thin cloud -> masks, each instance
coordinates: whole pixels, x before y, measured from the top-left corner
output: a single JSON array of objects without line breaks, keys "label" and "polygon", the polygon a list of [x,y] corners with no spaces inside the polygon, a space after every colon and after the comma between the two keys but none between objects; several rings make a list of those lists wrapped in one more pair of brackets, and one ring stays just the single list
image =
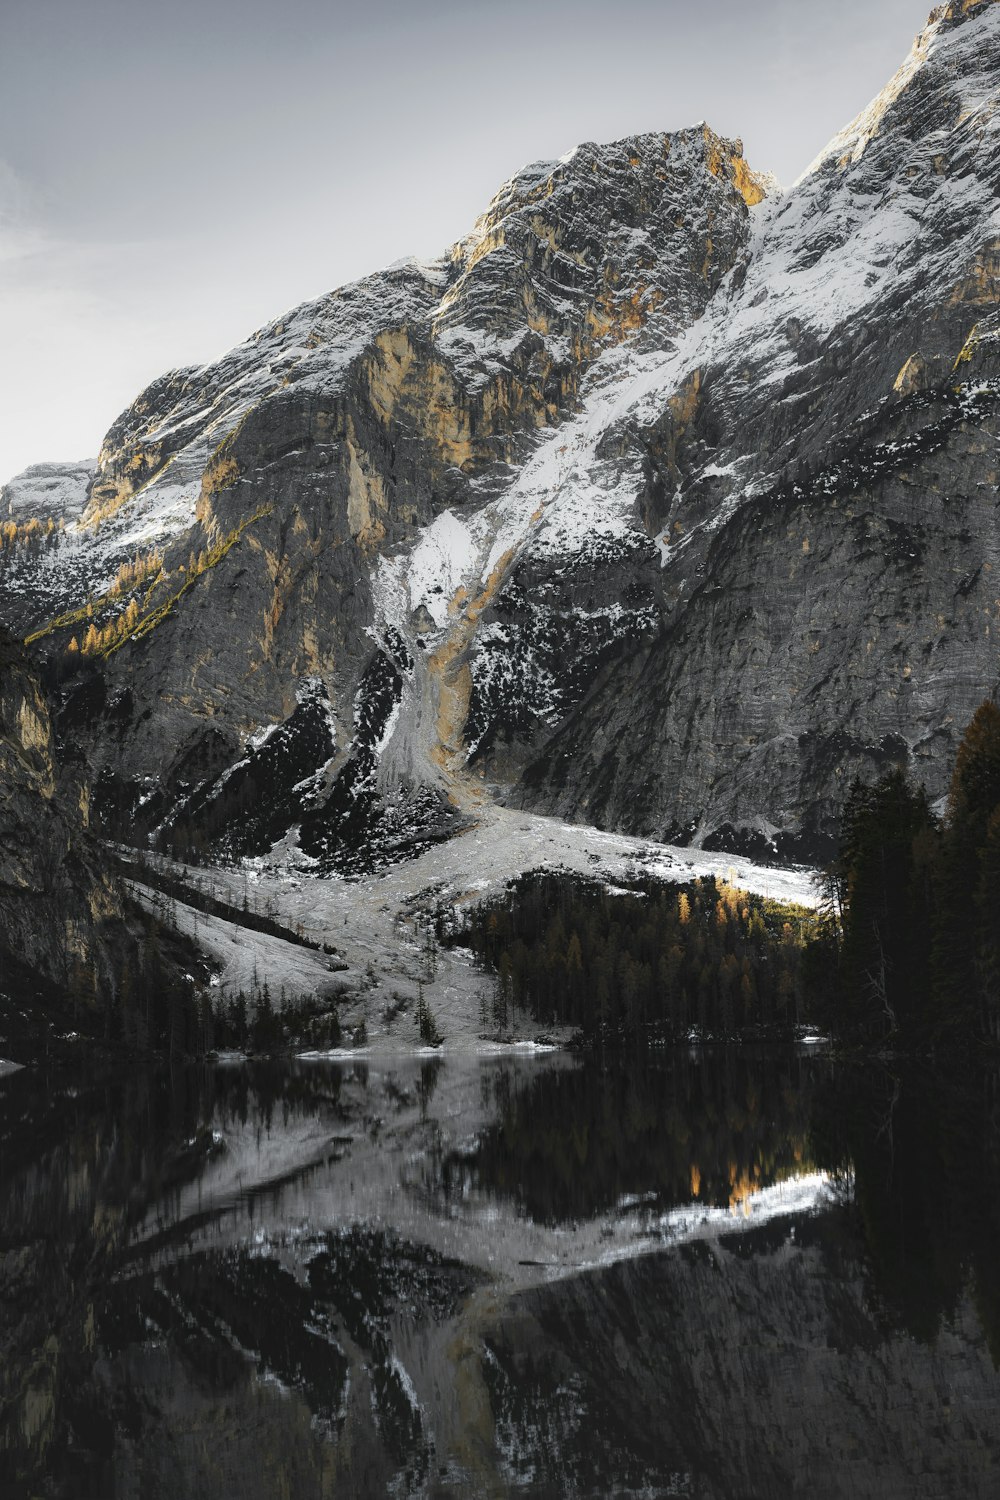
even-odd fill
[{"label": "thin cloud", "polygon": [[92,457],[111,422],[162,367],[173,339],[161,311],[150,307],[144,317],[129,309],[120,292],[134,277],[135,263],[156,263],[158,246],[138,243],[86,243],[53,233],[40,218],[31,194],[9,165],[0,161],[0,390],[0,483],[38,460]]}]

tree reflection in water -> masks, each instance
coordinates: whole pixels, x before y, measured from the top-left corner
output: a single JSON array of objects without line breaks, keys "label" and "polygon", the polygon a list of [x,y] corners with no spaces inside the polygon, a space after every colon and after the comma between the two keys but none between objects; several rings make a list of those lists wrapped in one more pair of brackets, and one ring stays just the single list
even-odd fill
[{"label": "tree reflection in water", "polygon": [[901,1071],[875,1066],[833,1070],[818,1086],[813,1103],[811,1136],[816,1157],[848,1189],[866,1249],[871,1286],[888,1317],[920,1340],[934,1339],[943,1321],[953,1320],[961,1295],[971,1286],[995,1360],[1000,1360],[1000,1076],[989,1067],[951,1075],[911,1066]]},{"label": "tree reflection in water", "polygon": [[444,1199],[478,1190],[509,1200],[543,1223],[577,1222],[609,1210],[626,1199],[640,1198],[657,1210],[697,1201],[713,1207],[737,1207],[759,1189],[799,1174],[807,1167],[810,1100],[819,1061],[781,1052],[722,1049],[712,1053],[669,1052],[662,1061],[651,1061],[648,1053],[605,1067],[590,1059],[580,1069],[535,1077],[519,1088],[511,1071],[499,1071],[492,1081],[497,1120],[472,1151],[445,1157],[441,1169]]}]

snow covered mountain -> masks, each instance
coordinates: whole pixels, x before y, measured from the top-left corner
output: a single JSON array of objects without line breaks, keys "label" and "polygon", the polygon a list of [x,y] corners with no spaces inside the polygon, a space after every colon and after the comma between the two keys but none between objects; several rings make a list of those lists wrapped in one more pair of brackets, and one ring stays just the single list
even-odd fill
[{"label": "snow covered mountain", "polygon": [[34,464],[7,484],[0,487],[0,520],[24,521],[36,517],[61,517],[64,521],[77,520],[86,507],[90,482],[96,473],[97,460],[79,462]]},{"label": "snow covered mountain", "polygon": [[[958,0],[937,10],[898,75],[787,194],[748,167],[740,146],[704,127],[579,148],[561,161],[527,167],[506,183],[468,237],[433,264],[406,262],[287,314],[212,366],[169,373],[143,393],[107,434],[80,517],[67,499],[64,534],[9,538],[1,555],[3,614],[65,678],[62,728],[90,757],[105,818],[184,848],[208,843],[346,870],[446,835],[493,789],[521,805],[633,831],[718,845],[820,850],[852,774],[905,758],[938,794],[958,736],[976,703],[996,685],[997,445],[1000,429],[1000,150],[1000,7],[995,0]],[[8,488],[25,517],[32,472]]]}]

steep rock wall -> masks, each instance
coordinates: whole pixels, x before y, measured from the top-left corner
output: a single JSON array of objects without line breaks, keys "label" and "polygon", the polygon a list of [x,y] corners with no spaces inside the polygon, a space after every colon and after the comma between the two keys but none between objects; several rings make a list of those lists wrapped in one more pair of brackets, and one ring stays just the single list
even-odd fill
[{"label": "steep rock wall", "polygon": [[60,776],[56,766],[49,708],[24,652],[6,636],[0,634],[0,967],[5,955],[47,980],[70,987],[85,1004],[106,997],[113,989],[118,965],[129,943],[120,889],[104,868],[86,832],[89,795],[83,782],[72,775]]}]

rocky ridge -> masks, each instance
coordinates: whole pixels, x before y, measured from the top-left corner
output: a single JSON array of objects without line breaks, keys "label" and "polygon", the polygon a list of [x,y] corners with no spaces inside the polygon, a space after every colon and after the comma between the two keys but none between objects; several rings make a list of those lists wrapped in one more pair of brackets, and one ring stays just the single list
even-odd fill
[{"label": "rocky ridge", "polygon": [[12,978],[11,965],[70,990],[76,1001],[91,1005],[113,993],[120,963],[130,946],[121,891],[104,867],[95,844],[88,835],[89,793],[82,767],[57,767],[49,707],[25,652],[15,643],[0,633],[0,985],[5,991]]},{"label": "rocky ridge", "polygon": [[[831,827],[848,778],[902,759],[940,795],[954,741],[980,699],[995,688],[996,554],[997,325],[1000,175],[996,153],[1000,12],[990,4],[941,7],[894,81],[779,203],[732,295],[714,301],[691,341],[688,362],[632,408],[649,453],[651,480],[646,493],[663,550],[664,613],[657,637],[612,672],[526,775],[532,804],[562,810],[580,807],[575,788],[584,787],[590,817],[710,840],[788,835],[814,849]],[[675,392],[693,393],[679,417]]]},{"label": "rocky ridge", "polygon": [[86,507],[89,487],[97,469],[97,460],[85,460],[79,462],[34,464],[0,488],[0,519],[61,518],[66,521],[78,519]]},{"label": "rocky ridge", "polygon": [[[65,688],[64,733],[86,749],[103,807],[141,836],[212,842],[321,869],[425,847],[480,804],[479,781],[536,810],[696,843],[819,852],[851,774],[905,759],[939,795],[957,737],[975,705],[995,684],[996,465],[1000,155],[996,150],[1000,17],[996,0],[940,6],[895,79],[786,194],[706,127],[577,149],[559,162],[527,167],[502,188],[472,234],[435,263],[406,262],[280,318],[213,366],[170,373],[145,391],[106,436],[84,514],[29,570],[5,567],[3,612],[54,663],[93,624],[97,679]],[[264,785],[276,814],[248,835],[243,814]]]}]

